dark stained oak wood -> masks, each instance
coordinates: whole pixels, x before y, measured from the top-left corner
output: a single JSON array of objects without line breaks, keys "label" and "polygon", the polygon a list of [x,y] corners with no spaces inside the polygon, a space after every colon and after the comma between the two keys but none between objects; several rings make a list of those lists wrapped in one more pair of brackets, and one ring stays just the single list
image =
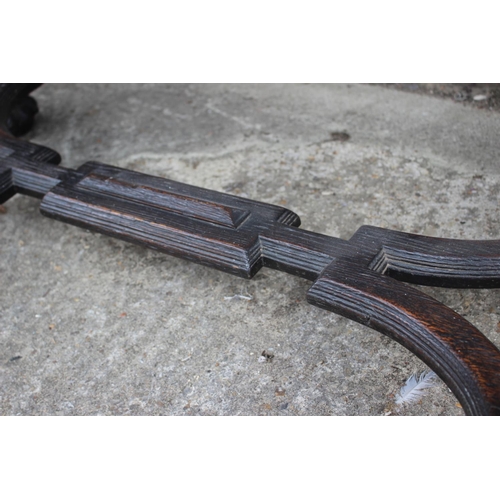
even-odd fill
[{"label": "dark stained oak wood", "polygon": [[402,282],[445,287],[486,288],[500,287],[500,241],[466,241],[425,237],[364,225],[347,241],[299,229],[300,217],[287,209],[91,161],[74,171],[58,165],[61,159],[58,153],[48,148],[17,139],[12,136],[30,126],[37,108],[28,95],[35,84],[0,84],[0,204],[18,193],[41,198],[41,213],[55,219],[148,247],[250,279],[264,265],[314,281],[307,295],[308,302],[359,322],[389,336],[407,348],[426,363],[445,381],[469,415],[498,415],[500,411],[500,351],[480,332],[457,313],[418,290]]}]

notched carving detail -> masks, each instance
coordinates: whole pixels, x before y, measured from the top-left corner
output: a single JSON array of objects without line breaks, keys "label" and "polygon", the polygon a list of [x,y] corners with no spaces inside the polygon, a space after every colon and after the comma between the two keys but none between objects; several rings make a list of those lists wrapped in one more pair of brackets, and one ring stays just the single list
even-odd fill
[{"label": "notched carving detail", "polygon": [[367,252],[374,252],[375,256],[368,267],[372,270],[411,283],[424,285],[461,288],[493,288],[500,287],[500,246],[497,241],[480,240],[474,241],[440,238],[418,235],[369,226],[362,226],[349,241]]}]

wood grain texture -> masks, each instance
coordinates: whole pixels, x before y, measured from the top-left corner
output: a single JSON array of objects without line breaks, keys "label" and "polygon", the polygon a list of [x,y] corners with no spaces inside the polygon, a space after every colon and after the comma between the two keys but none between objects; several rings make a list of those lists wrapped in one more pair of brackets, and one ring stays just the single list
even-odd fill
[{"label": "wood grain texture", "polygon": [[41,212],[49,217],[161,251],[249,279],[264,265],[314,281],[307,296],[310,303],[350,318],[389,336],[407,348],[431,367],[448,385],[469,415],[498,415],[500,411],[500,351],[480,332],[457,313],[411,286],[401,282],[448,287],[491,288],[500,286],[500,241],[466,241],[425,237],[364,225],[347,241],[299,229],[300,219],[296,214],[284,208],[213,191],[96,162],[88,162],[75,171],[59,166],[60,156],[56,151],[14,138],[11,134],[28,125],[35,108],[25,102],[31,84],[8,85],[0,84],[0,203],[18,193],[41,198]]}]

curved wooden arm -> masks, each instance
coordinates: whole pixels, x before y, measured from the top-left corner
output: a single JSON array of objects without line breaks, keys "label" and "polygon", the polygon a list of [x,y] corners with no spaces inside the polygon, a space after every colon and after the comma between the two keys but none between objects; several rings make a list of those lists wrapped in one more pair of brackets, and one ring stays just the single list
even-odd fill
[{"label": "curved wooden arm", "polygon": [[483,334],[453,310],[416,289],[370,270],[359,269],[347,258],[336,260],[327,268],[310,289],[307,296],[310,303],[354,320],[391,337],[419,357],[441,377],[452,390],[468,415],[500,415],[500,352]]}]

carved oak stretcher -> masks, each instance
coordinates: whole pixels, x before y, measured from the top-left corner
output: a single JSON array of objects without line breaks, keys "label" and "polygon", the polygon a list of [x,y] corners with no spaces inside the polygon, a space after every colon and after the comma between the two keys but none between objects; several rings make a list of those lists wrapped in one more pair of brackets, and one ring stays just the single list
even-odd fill
[{"label": "carved oak stretcher", "polygon": [[427,237],[363,225],[348,241],[299,229],[300,217],[287,209],[95,162],[89,162],[74,170],[59,166],[61,159],[57,151],[15,138],[29,130],[38,111],[36,103],[29,95],[39,84],[0,84],[0,204],[18,193],[40,198],[43,215],[183,258],[246,278],[252,278],[263,265],[306,278],[314,282],[306,296],[310,303],[354,320],[387,335],[407,348],[433,369],[455,394],[468,415],[500,415],[500,351],[479,331],[455,311],[405,283],[457,288],[500,288],[500,241],[468,241]]}]

